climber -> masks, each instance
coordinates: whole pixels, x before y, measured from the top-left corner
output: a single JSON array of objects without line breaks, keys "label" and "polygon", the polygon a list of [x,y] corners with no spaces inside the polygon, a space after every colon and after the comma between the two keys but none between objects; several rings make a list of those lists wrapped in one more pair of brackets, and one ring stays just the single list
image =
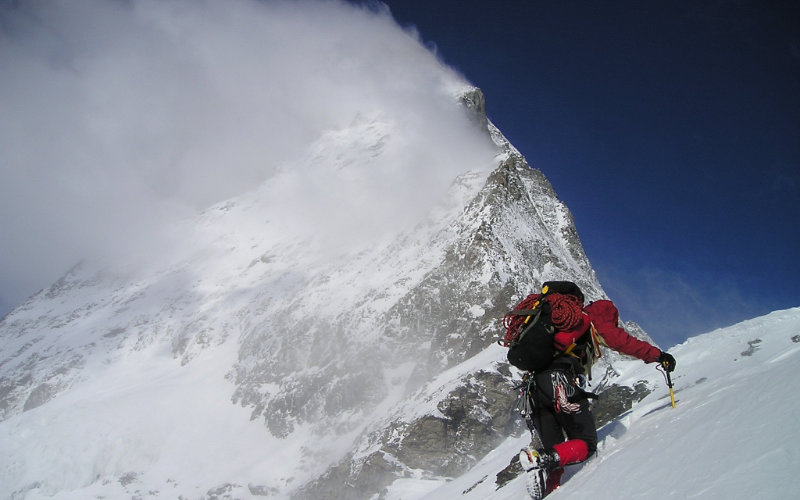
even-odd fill
[{"label": "climber", "polygon": [[[594,395],[583,390],[586,376],[591,377],[591,362],[601,355],[601,345],[640,359],[646,363],[659,362],[668,373],[675,369],[676,362],[673,356],[646,342],[633,337],[620,327],[618,310],[610,300],[599,300],[584,306],[584,296],[576,284],[563,282],[545,282],[541,294],[532,294],[505,317],[507,330],[503,345],[509,346],[508,358],[511,363],[526,371],[523,379],[528,411],[526,419],[534,437],[533,445],[520,451],[520,464],[528,473],[528,488],[533,498],[542,498],[559,486],[565,465],[580,463],[596,451],[597,433],[589,399]],[[547,335],[547,348],[542,347],[541,335]],[[547,359],[537,364],[530,364],[533,359]]]}]

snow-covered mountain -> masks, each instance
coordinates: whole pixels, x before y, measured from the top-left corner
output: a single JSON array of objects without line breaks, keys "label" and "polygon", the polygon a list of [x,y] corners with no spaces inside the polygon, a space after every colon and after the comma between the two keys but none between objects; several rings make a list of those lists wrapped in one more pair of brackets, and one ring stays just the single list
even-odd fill
[{"label": "snow-covered mountain", "polygon": [[[15,458],[3,469],[5,493],[35,491],[43,494],[113,484],[132,490],[141,480],[186,491],[249,484],[251,491],[290,493],[347,455],[365,430],[408,436],[415,433],[386,427],[385,416],[424,381],[484,350],[497,334],[497,318],[515,298],[545,277],[582,277],[588,291],[599,290],[575,237],[567,211],[541,175],[531,169],[493,128],[484,128],[487,144],[494,133],[497,158],[457,178],[443,201],[411,225],[383,231],[366,230],[374,238],[359,242],[359,225],[337,219],[336,214],[298,214],[285,196],[303,193],[294,172],[312,173],[314,181],[339,186],[331,176],[348,176],[353,195],[369,196],[374,183],[369,169],[397,148],[390,118],[375,116],[327,133],[310,146],[301,168],[288,169],[250,192],[212,207],[179,230],[190,242],[163,258],[146,272],[118,276],[88,264],[79,265],[2,320],[0,407],[5,426],[34,426],[28,431],[5,434],[4,446]],[[245,466],[230,460],[255,445],[264,457]],[[194,425],[217,444],[206,450],[189,430]],[[483,103],[479,91],[463,94],[464,102]],[[226,420],[225,440],[212,421]],[[473,120],[487,124],[480,104]],[[309,231],[310,216],[324,219]],[[449,469],[457,472],[474,458]]]},{"label": "snow-covered mountain", "polygon": [[[143,488],[164,495],[214,494],[214,490],[302,497],[324,493],[327,498],[368,496],[415,470],[442,477],[458,475],[520,427],[512,414],[514,376],[493,347],[503,312],[546,279],[577,280],[591,299],[603,293],[583,252],[570,215],[542,174],[532,168],[487,119],[481,91],[468,89],[455,95],[451,105],[469,110],[465,116],[495,155],[466,166],[439,203],[389,228],[367,228],[329,212],[307,214],[292,200],[312,181],[353,191],[331,194],[330,206],[372,196],[371,189],[387,179],[373,177],[375,163],[397,164],[398,138],[405,137],[388,116],[361,116],[348,126],[327,132],[311,145],[299,168],[285,169],[252,191],[216,205],[175,230],[188,242],[160,256],[153,265],[124,275],[82,263],[1,320],[0,409],[12,459],[2,470],[5,493],[21,496],[71,491],[133,494]],[[374,199],[369,208],[389,210]],[[476,368],[476,356],[487,362]]]}]

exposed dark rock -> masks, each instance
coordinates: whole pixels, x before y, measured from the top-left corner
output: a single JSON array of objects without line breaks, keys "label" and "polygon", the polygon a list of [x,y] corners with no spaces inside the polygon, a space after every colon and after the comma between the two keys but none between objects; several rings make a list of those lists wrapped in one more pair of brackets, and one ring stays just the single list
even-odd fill
[{"label": "exposed dark rock", "polygon": [[520,464],[518,455],[514,455],[511,460],[508,466],[496,474],[495,483],[499,489],[524,472]]},{"label": "exposed dark rock", "polygon": [[645,397],[652,392],[645,382],[641,381],[636,383],[633,387],[613,385],[605,389],[595,403],[592,409],[597,427],[599,428],[631,409],[634,403],[640,401]]},{"label": "exposed dark rock", "polygon": [[747,350],[740,353],[741,355],[746,357],[751,356],[759,349],[762,341],[761,339],[755,339],[747,342],[748,346]]}]

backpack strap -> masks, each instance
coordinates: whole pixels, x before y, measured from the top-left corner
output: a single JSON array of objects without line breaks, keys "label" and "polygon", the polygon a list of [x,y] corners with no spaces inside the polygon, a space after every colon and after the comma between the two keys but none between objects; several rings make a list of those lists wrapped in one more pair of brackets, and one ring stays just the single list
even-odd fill
[{"label": "backpack strap", "polygon": [[519,343],[532,326],[538,322],[542,310],[541,303],[541,295],[537,294],[531,294],[520,302],[513,310],[506,313],[503,319],[503,324],[506,328],[505,336],[497,341],[499,345],[506,347],[511,347]]},{"label": "backpack strap", "polygon": [[590,322],[590,331],[593,351],[596,353],[596,358],[602,358],[602,352],[600,348],[601,342],[604,346],[605,343],[598,333],[596,328],[593,322]]},{"label": "backpack strap", "polygon": [[598,334],[594,324],[590,322],[588,332],[579,339],[573,342],[557,355],[566,355],[579,361],[586,375],[591,380],[592,367],[595,359],[602,357],[602,352],[600,348],[600,344],[602,339]]},{"label": "backpack strap", "polygon": [[530,311],[532,313],[536,313],[531,322],[532,315],[527,316],[523,323],[524,327],[518,336],[514,341],[514,343],[520,343],[524,337],[538,321],[542,311],[542,308],[537,308],[539,309]]},{"label": "backpack strap", "polygon": [[[536,309],[529,309],[513,310],[508,312],[507,315],[516,316],[530,316],[541,312],[541,307]],[[527,323],[527,317],[526,320]]]}]

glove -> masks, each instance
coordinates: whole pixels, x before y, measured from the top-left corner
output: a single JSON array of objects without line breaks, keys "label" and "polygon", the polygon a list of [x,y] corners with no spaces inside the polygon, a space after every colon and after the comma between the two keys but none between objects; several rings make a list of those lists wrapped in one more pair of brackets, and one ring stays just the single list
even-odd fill
[{"label": "glove", "polygon": [[662,351],[659,357],[658,361],[667,372],[671,372],[675,369],[676,361],[674,357],[668,353]]}]

